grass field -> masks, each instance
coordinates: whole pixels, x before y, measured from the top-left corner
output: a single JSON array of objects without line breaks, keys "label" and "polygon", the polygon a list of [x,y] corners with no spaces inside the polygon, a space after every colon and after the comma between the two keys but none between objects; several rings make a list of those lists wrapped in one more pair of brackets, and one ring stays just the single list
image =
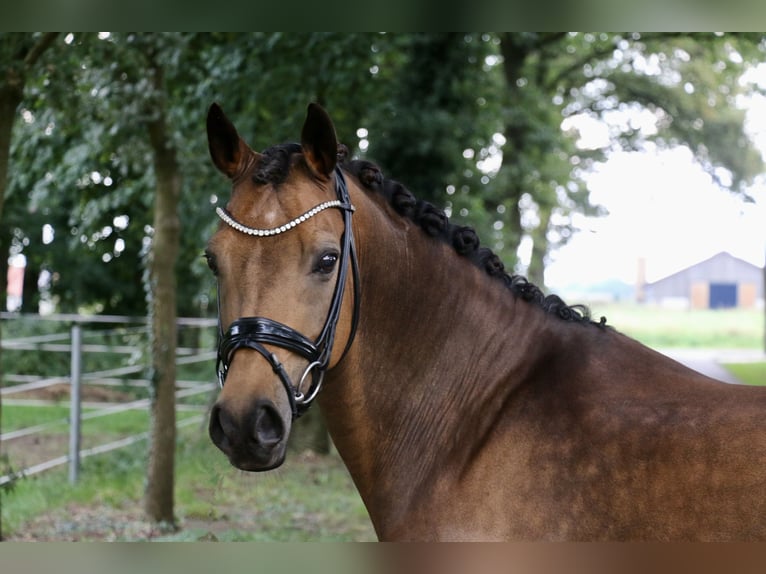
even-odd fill
[{"label": "grass field", "polygon": [[651,347],[658,348],[700,348],[723,349],[739,348],[744,349],[764,349],[764,325],[766,321],[763,310],[743,310],[737,309],[715,310],[693,310],[667,309],[654,306],[621,303],[619,304],[591,304],[591,312],[596,321],[601,315],[606,316],[609,325]]},{"label": "grass field", "polygon": [[742,382],[749,385],[766,386],[766,362],[756,362],[752,363],[727,363],[722,365],[727,369]]},{"label": "grass field", "polygon": [[3,503],[3,524],[6,537],[11,540],[151,540],[194,541],[199,539],[229,541],[355,541],[374,540],[374,534],[364,507],[345,468],[337,455],[319,456],[308,453],[292,453],[282,468],[269,474],[244,473],[232,468],[210,442],[204,429],[195,424],[181,432],[177,449],[175,505],[180,532],[167,532],[143,520],[141,502],[144,481],[145,442],[106,455],[85,459],[80,482],[74,486],[68,485],[64,471],[55,471],[21,480],[10,493],[5,493]]},{"label": "grass field", "polygon": [[[40,406],[14,405],[3,405],[3,432],[11,431],[41,424],[50,423],[49,432],[65,432],[69,425],[69,406],[60,405]],[[87,434],[99,435],[108,434],[133,434],[145,431],[149,424],[149,415],[147,409],[138,409],[112,413],[104,417],[88,418],[89,415],[100,410],[95,408],[83,408],[82,433]],[[188,416],[192,416],[196,413],[185,411],[178,411],[177,416],[180,421]]]}]

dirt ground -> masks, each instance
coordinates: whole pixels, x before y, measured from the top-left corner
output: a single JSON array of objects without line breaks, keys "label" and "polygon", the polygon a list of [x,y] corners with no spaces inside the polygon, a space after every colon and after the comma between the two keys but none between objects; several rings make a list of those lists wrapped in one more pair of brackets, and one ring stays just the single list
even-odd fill
[{"label": "dirt ground", "polygon": [[[70,385],[67,383],[59,383],[42,388],[19,392],[8,396],[9,398],[16,399],[27,399],[46,400],[54,402],[68,402],[70,395]],[[86,384],[81,387],[81,398],[83,402],[127,402],[134,399],[130,394],[115,388]]]},{"label": "dirt ground", "polygon": [[131,541],[148,541],[166,539],[192,541],[218,541],[223,533],[252,530],[252,520],[239,518],[242,514],[241,509],[230,508],[231,514],[222,509],[225,519],[214,517],[208,519],[196,518],[181,521],[177,529],[171,529],[146,521],[139,502],[120,508],[71,504],[65,507],[40,516],[25,525],[23,531],[13,533],[4,539],[8,541],[26,542]]},{"label": "dirt ground", "polygon": [[104,541],[133,540],[151,540],[165,534],[157,527],[143,520],[140,508],[125,508],[91,507],[71,504],[62,509],[57,509],[26,524],[24,530],[5,537],[9,541]]}]

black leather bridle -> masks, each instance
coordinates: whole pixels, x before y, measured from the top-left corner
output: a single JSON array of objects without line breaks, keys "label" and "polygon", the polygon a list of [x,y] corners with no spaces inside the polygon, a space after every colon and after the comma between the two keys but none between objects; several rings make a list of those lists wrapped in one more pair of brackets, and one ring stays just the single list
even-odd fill
[{"label": "black leather bridle", "polygon": [[[341,241],[338,273],[329,311],[320,335],[313,341],[289,326],[265,317],[244,317],[234,320],[224,334],[220,316],[220,289],[218,294],[219,302],[219,314],[218,318],[219,338],[216,368],[220,385],[223,387],[235,352],[241,348],[253,349],[262,355],[270,364],[282,383],[288,396],[293,418],[298,418],[308,410],[319,392],[330,361],[350,262],[353,275],[353,294],[354,298],[351,330],[341,359],[346,355],[353,341],[358,323],[359,299],[358,263],[354,244],[351,219],[354,208],[351,204],[344,176],[339,167],[335,168],[335,186],[337,200],[324,203],[286,224],[277,228],[266,230],[249,228],[237,222],[222,208],[217,209],[218,214],[224,222],[241,232],[258,237],[277,235],[286,232],[325,209],[336,208],[342,210],[344,221],[344,231]],[[296,386],[293,382],[278,358],[263,345],[267,344],[283,348],[304,357],[309,363]],[[303,386],[310,373],[311,383],[304,393]]]}]

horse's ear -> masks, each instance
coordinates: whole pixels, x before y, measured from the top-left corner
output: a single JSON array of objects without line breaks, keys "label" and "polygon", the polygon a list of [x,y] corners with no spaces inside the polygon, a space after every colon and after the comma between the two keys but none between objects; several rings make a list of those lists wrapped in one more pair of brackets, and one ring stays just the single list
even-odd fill
[{"label": "horse's ear", "polygon": [[301,138],[301,143],[304,155],[311,169],[318,175],[328,177],[334,169],[337,161],[338,145],[334,125],[328,114],[319,104],[312,103],[308,105],[307,116],[302,129]]},{"label": "horse's ear", "polygon": [[209,109],[207,117],[207,132],[210,155],[217,168],[231,179],[239,175],[248,164],[251,156],[256,155],[240,136],[234,126],[217,103],[213,103]]}]

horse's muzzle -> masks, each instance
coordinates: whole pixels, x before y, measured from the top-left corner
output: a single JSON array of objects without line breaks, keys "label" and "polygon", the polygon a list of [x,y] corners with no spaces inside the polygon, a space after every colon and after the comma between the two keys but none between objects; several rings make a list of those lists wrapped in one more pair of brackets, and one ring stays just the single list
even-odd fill
[{"label": "horse's muzzle", "polygon": [[233,466],[246,471],[264,471],[274,469],[284,462],[288,430],[277,408],[269,400],[258,400],[251,409],[241,415],[236,415],[226,408],[225,404],[218,403],[212,408],[209,424],[209,434],[212,441],[220,450],[226,454]]}]

